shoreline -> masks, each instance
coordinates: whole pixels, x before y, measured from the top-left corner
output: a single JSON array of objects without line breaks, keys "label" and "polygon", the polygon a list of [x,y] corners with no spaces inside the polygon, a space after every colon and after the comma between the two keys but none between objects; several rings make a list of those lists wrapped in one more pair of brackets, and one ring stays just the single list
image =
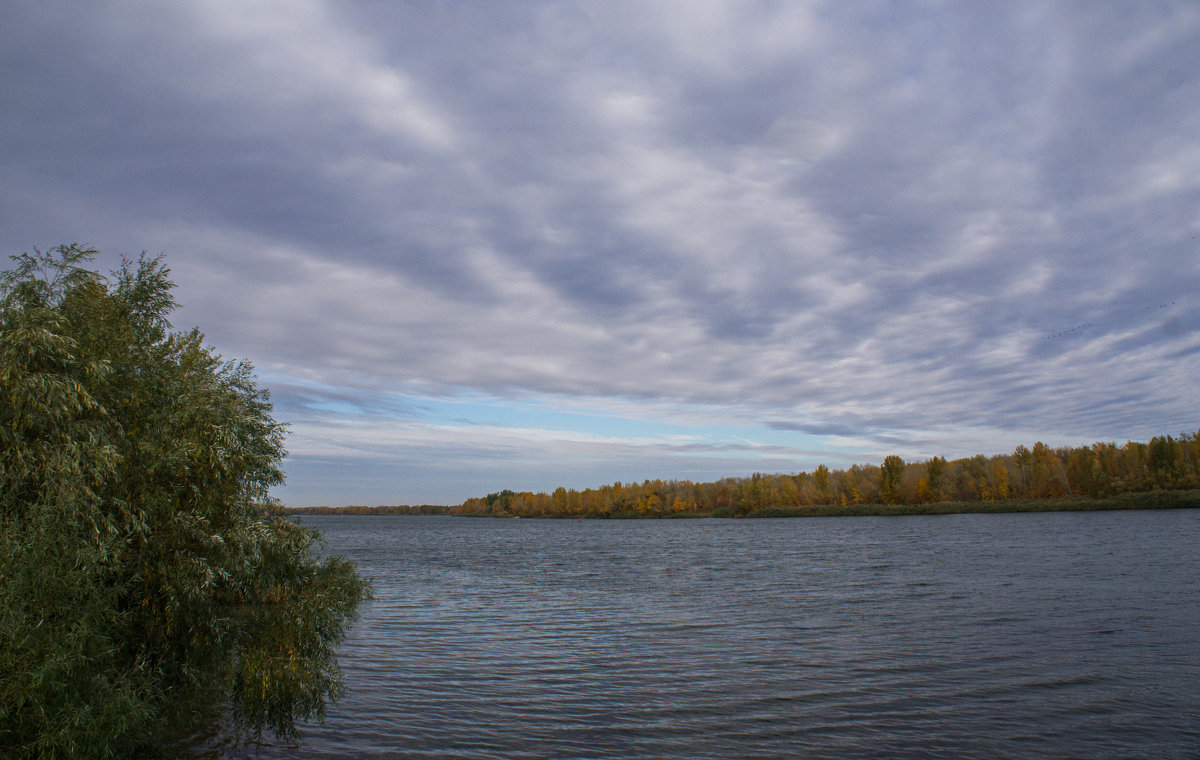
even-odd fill
[{"label": "shoreline", "polygon": [[822,504],[797,507],[770,507],[737,513],[733,509],[699,510],[672,512],[639,512],[634,510],[606,513],[587,512],[573,513],[523,514],[499,512],[489,514],[473,513],[454,513],[454,507],[431,508],[429,504],[420,508],[376,507],[310,507],[284,508],[287,515],[445,516],[511,519],[523,518],[528,519],[731,519],[878,516],[900,516],[1083,511],[1098,511],[1200,508],[1200,489],[1135,492],[1100,498],[1080,497],[1064,497],[1048,499],[1012,499],[988,501],[950,501],[921,504]]}]

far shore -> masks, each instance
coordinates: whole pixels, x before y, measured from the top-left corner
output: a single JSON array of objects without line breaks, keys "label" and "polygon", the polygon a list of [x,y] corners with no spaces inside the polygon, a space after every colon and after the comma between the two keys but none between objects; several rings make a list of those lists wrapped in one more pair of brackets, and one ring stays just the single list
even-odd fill
[{"label": "far shore", "polygon": [[443,505],[394,505],[372,506],[351,505],[339,507],[325,506],[301,507],[285,507],[287,514],[304,515],[400,515],[404,516],[417,515],[449,515],[454,507]]},{"label": "far shore", "polygon": [[1101,498],[1071,497],[1047,499],[1011,499],[988,501],[952,501],[913,505],[875,503],[814,505],[760,509],[740,514],[727,510],[668,512],[621,511],[603,514],[582,512],[577,514],[523,515],[501,512],[484,515],[476,514],[455,515],[454,507],[438,505],[360,506],[330,507],[326,506],[287,508],[287,513],[297,515],[451,515],[468,517],[568,519],[670,519],[814,517],[944,515],[957,514],[1170,509],[1200,508],[1200,490],[1136,492]]}]

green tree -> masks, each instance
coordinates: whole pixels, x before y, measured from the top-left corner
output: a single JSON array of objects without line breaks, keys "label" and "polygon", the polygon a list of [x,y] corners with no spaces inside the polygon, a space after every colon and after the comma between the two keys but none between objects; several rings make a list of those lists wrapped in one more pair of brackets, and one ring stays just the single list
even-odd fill
[{"label": "green tree", "polygon": [[940,499],[948,467],[947,461],[944,457],[936,456],[928,460],[926,464],[927,471],[928,485],[932,498],[935,501]]},{"label": "green tree", "polygon": [[904,474],[905,464],[902,458],[896,455],[890,455],[885,458],[880,471],[880,500],[886,504],[899,503],[899,488]]},{"label": "green tree", "polygon": [[272,419],[267,393],[255,385],[250,364],[223,360],[205,347],[199,331],[173,332],[167,318],[175,306],[168,271],[159,258],[125,262],[110,280],[87,268],[96,251],[63,245],[46,253],[22,254],[0,280],[0,753],[8,757],[120,757],[169,728],[172,719],[215,702],[227,702],[243,728],[294,737],[297,719],[323,717],[326,700],[339,698],[342,688],[334,653],[368,588],[350,563],[335,557],[317,561],[312,548],[319,534],[284,517],[267,491],[281,482],[284,428]]},{"label": "green tree", "polygon": [[1033,454],[1023,445],[1018,445],[1014,451],[1014,458],[1017,468],[1019,491],[1019,495],[1023,498],[1027,498],[1031,496],[1032,481],[1033,475]]},{"label": "green tree", "polygon": [[1179,475],[1179,447],[1170,435],[1153,437],[1148,444],[1147,458],[1149,470],[1155,484],[1160,487],[1169,488],[1173,486]]}]

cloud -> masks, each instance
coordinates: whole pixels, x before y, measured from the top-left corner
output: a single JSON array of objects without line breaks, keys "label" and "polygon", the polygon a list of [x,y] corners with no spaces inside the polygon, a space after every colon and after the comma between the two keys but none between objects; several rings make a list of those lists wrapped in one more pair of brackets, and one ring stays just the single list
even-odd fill
[{"label": "cloud", "polygon": [[[223,354],[251,357],[277,393],[279,413],[295,418],[290,494],[313,488],[335,460],[354,473],[391,457],[396,478],[434,480],[424,450],[448,463],[435,478],[504,458],[496,473],[537,480],[538,469],[604,476],[605,462],[628,476],[639,455],[542,441],[504,424],[468,446],[455,423],[418,410],[424,400],[484,397],[519,408],[529,400],[586,410],[575,433],[702,409],[710,427],[702,444],[652,444],[662,473],[748,462],[808,466],[813,450],[869,456],[902,449],[908,456],[1004,449],[1025,436],[1057,442],[1140,437],[1198,427],[1190,395],[1197,368],[1200,210],[1200,12],[1186,1],[1112,8],[1085,4],[980,6],[715,3],[384,4],[303,0],[140,2],[89,6],[50,1],[0,10],[4,112],[0,117],[0,240],[11,253],[78,239],[116,254],[164,251],[180,285],[179,325],[198,324]],[[347,414],[372,433],[334,457],[321,443]]]}]

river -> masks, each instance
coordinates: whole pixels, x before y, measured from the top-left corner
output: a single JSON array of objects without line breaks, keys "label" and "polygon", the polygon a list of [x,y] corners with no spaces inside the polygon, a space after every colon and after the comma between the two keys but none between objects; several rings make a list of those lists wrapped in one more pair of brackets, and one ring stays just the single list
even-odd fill
[{"label": "river", "polygon": [[329,540],[326,551],[350,558],[375,582],[376,599],[367,603],[340,654],[348,694],[321,725],[305,726],[303,744],[211,747],[208,757],[307,758],[993,758],[997,757],[1190,758],[1200,754],[1200,509],[979,515],[728,520],[715,519],[604,521],[362,516],[305,516]]}]

